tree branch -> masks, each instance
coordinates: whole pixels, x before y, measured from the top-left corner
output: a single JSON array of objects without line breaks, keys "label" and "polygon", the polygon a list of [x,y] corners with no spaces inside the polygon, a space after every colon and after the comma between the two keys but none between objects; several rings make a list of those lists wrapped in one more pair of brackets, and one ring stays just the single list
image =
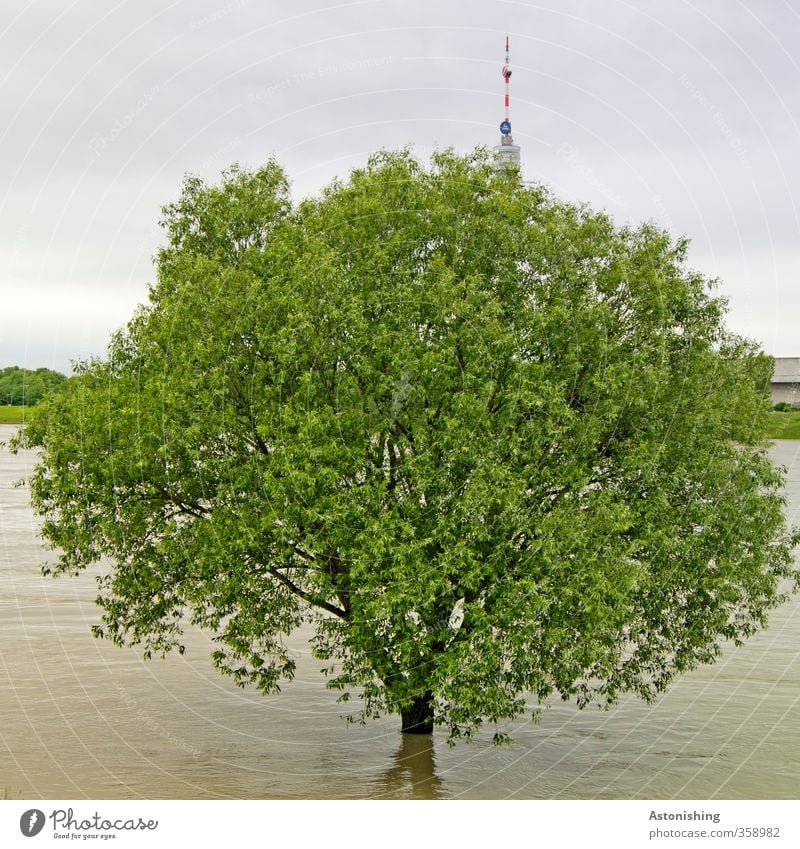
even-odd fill
[{"label": "tree branch", "polygon": [[245,416],[250,426],[251,433],[248,435],[253,444],[260,452],[266,456],[270,456],[271,452],[268,445],[264,441],[258,433],[255,418],[253,414],[252,405],[248,403],[242,391],[238,380],[231,380],[231,394],[234,402],[234,406]]},{"label": "tree branch", "polygon": [[291,590],[291,592],[304,600],[310,604],[321,608],[343,619],[347,619],[347,615],[346,611],[324,600],[316,598],[311,594],[297,586],[294,582],[280,572],[275,567],[267,566],[267,571]]},{"label": "tree branch", "polygon": [[287,544],[300,558],[305,560],[310,563],[313,563],[317,561],[317,558],[312,554],[303,550],[300,546],[290,540]]}]

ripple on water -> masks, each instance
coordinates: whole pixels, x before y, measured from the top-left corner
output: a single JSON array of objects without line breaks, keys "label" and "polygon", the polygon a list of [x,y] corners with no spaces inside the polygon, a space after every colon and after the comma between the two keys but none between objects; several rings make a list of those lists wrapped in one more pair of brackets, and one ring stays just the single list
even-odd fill
[{"label": "ripple on water", "polygon": [[[34,458],[23,452],[15,457],[0,452],[0,636],[3,646],[0,673],[0,783],[12,798],[366,798],[798,798],[800,789],[800,612],[797,599],[772,614],[769,628],[738,649],[728,649],[718,663],[685,676],[651,708],[631,698],[609,712],[581,711],[557,701],[544,711],[539,725],[524,719],[508,725],[515,741],[508,747],[492,747],[489,732],[472,743],[449,748],[440,732],[431,739],[400,736],[395,718],[385,718],[363,727],[344,723],[335,693],[328,691],[300,631],[290,640],[298,655],[297,679],[279,696],[266,698],[237,688],[211,668],[209,636],[191,630],[187,637],[188,654],[145,663],[137,653],[93,639],[88,628],[98,619],[93,578],[45,580],[38,573],[48,554],[39,547],[36,520],[27,505],[27,491],[10,485],[29,472]],[[790,468],[788,514],[800,523],[800,442],[781,442],[773,448],[776,461]],[[0,427],[0,442],[8,438],[14,427]]]}]

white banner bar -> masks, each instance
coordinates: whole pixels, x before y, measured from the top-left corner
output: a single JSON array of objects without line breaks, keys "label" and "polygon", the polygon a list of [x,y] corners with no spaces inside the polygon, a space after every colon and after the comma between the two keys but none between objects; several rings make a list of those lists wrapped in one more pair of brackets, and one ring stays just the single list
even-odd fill
[{"label": "white banner bar", "polygon": [[772,847],[782,849],[800,846],[800,804],[796,801],[366,801],[41,801],[7,800],[0,803],[0,847],[31,847],[45,845],[89,844],[154,849],[181,847],[313,847],[317,849],[351,849],[355,846],[405,849],[435,845],[497,849],[502,846],[559,847],[571,846],[628,848],[655,847]]}]

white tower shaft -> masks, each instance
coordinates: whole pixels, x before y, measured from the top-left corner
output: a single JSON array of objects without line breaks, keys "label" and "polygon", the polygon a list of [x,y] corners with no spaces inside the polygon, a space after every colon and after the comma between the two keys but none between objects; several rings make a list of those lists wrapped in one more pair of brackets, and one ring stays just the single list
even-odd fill
[{"label": "white tower shaft", "polygon": [[500,143],[493,150],[497,156],[498,162],[502,167],[511,166],[520,167],[520,147],[514,143],[511,133],[510,110],[510,80],[511,76],[509,46],[509,38],[507,33],[505,47],[505,63],[502,69],[502,74],[504,81],[504,119],[500,125],[501,138]]}]

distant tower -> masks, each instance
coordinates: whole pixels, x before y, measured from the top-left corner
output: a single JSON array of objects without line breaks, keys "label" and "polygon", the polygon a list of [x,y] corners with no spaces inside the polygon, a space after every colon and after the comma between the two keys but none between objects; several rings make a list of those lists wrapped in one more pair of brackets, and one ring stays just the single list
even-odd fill
[{"label": "distant tower", "polygon": [[514,144],[511,132],[511,125],[509,117],[510,85],[510,79],[512,72],[510,68],[509,49],[509,38],[506,34],[506,46],[505,63],[502,70],[502,74],[504,81],[504,89],[505,115],[504,119],[500,124],[501,139],[500,144],[494,147],[492,151],[496,154],[499,167],[520,166],[520,147]]}]

